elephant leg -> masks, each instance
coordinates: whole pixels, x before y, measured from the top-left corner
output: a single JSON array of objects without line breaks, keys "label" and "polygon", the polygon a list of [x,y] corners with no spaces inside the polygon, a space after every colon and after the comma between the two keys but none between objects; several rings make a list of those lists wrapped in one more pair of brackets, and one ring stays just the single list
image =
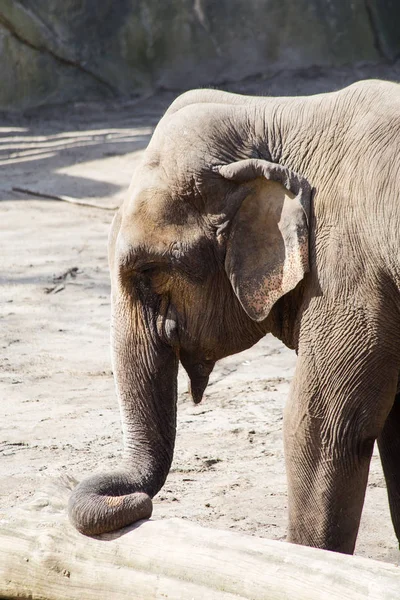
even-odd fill
[{"label": "elephant leg", "polygon": [[354,550],[364,499],[373,446],[381,431],[392,404],[397,382],[396,357],[384,352],[378,325],[368,319],[363,310],[353,310],[352,314],[338,314],[337,306],[330,312],[322,306],[310,312],[309,323],[306,318],[302,320],[296,372],[292,385],[290,398],[285,410],[284,425],[285,452],[288,477],[289,522],[288,541],[295,543],[351,554]]},{"label": "elephant leg", "polygon": [[400,393],[398,393],[392,408],[387,418],[382,431],[378,439],[378,443],[381,460],[387,486],[391,516],[395,532],[400,543]]}]

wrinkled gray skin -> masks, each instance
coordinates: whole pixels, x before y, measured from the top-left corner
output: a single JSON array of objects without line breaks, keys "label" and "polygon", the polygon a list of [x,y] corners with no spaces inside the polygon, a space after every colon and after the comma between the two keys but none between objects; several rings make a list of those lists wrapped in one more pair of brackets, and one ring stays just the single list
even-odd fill
[{"label": "wrinkled gray skin", "polygon": [[297,367],[285,413],[284,434],[289,490],[289,541],[347,553],[353,553],[363,502],[373,444],[378,439],[396,534],[400,537],[400,399],[395,403],[400,365],[400,86],[382,81],[360,82],[336,93],[296,98],[253,98],[210,90],[196,90],[180,96],[161,119],[132,182],[127,199],[114,220],[110,240],[113,315],[112,324],[113,365],[124,430],[125,462],[120,471],[89,477],[74,490],[70,503],[70,519],[81,532],[90,535],[113,530],[151,515],[151,499],[163,485],[172,462],[176,421],[177,372],[179,359],[190,376],[193,401],[199,403],[216,360],[246,349],[270,331],[298,354]]}]

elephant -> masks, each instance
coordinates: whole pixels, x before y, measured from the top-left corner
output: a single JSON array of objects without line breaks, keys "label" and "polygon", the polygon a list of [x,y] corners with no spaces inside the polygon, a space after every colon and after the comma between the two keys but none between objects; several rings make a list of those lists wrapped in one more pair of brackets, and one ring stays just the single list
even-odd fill
[{"label": "elephant", "polygon": [[216,361],[249,348],[270,332],[297,353],[295,372],[284,414],[284,445],[288,484],[289,542],[351,554],[355,547],[373,448],[377,440],[386,481],[393,525],[400,540],[400,227],[400,85],[382,80],[360,81],[338,91],[302,97],[253,97],[210,89],[192,90],[179,96],[162,116],[135,172],[124,203],[113,220],[109,240],[112,305],[111,332],[112,362],[123,427],[124,457],[117,471],[90,475],[73,490],[69,503],[69,517],[77,529],[87,535],[102,534],[151,516],[153,499],[166,481],[173,456],[176,428],[177,376],[179,361],[187,372],[193,401],[200,402]]}]

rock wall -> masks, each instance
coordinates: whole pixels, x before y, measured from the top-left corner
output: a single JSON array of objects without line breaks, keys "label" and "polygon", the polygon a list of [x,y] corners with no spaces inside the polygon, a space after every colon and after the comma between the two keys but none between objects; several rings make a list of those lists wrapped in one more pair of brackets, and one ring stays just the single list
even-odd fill
[{"label": "rock wall", "polygon": [[313,65],[333,66],[395,59],[400,53],[400,3],[395,0],[260,0],[0,0],[0,59],[2,78],[0,89],[0,109],[23,109],[37,105],[105,97],[119,97],[147,93],[159,88],[178,89],[236,81],[262,73],[268,75],[290,68],[306,68]]}]

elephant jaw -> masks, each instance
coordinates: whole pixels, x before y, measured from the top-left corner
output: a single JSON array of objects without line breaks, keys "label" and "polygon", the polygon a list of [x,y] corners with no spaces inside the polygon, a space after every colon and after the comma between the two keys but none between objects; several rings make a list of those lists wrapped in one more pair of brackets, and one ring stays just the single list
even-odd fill
[{"label": "elephant jaw", "polygon": [[189,392],[194,403],[197,404],[201,402],[205,390],[208,384],[209,377],[215,365],[215,362],[206,361],[208,362],[193,362],[185,360],[185,358],[181,356],[181,362],[187,373],[189,378]]}]

